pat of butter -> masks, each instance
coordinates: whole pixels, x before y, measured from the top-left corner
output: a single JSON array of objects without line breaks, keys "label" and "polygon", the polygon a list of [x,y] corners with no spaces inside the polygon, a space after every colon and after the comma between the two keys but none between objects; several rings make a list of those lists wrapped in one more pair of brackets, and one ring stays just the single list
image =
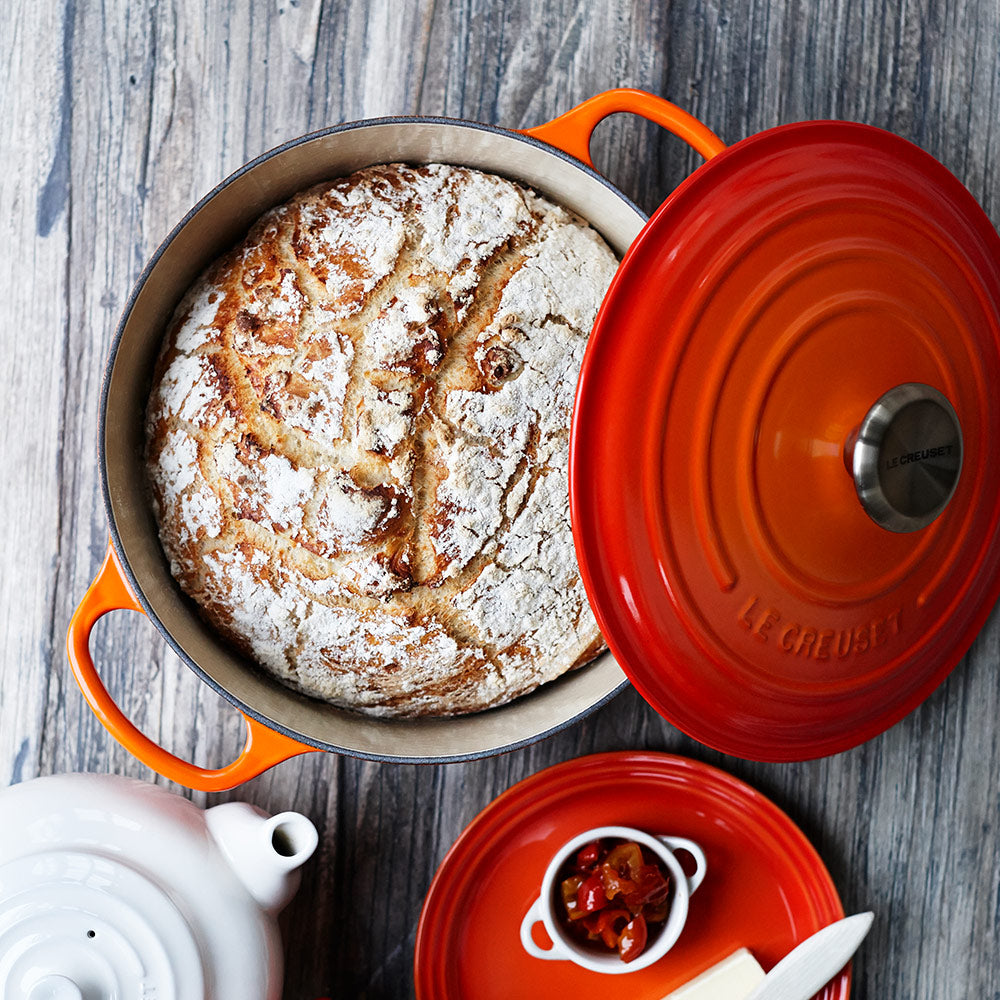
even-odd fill
[{"label": "pat of butter", "polygon": [[763,980],[765,974],[762,968],[746,948],[741,948],[667,996],[662,1000],[741,1000],[749,994],[753,988]]}]

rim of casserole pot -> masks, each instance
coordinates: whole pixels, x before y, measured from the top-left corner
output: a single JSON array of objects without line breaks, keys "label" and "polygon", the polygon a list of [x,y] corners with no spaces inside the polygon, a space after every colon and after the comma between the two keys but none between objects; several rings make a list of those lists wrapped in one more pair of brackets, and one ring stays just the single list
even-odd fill
[{"label": "rim of casserole pot", "polygon": [[[446,116],[387,116],[342,123],[298,136],[260,154],[227,176],[196,202],[160,243],[145,265],[134,283],[115,330],[105,364],[99,404],[98,451],[101,491],[112,545],[132,593],[147,617],[177,656],[221,697],[245,715],[273,730],[317,749],[380,762],[421,763],[447,763],[476,760],[499,755],[531,745],[570,727],[608,703],[630,684],[627,678],[611,691],[572,717],[530,737],[484,751],[432,756],[405,756],[352,750],[308,736],[264,715],[252,706],[243,702],[203,669],[182,647],[158,616],[139,583],[125,554],[113,510],[108,481],[106,440],[107,406],[112,373],[124,333],[138,296],[165,251],[188,222],[230,184],[262,163],[298,145],[334,134],[380,125],[445,125],[487,132],[536,147],[586,174],[606,187],[644,222],[649,218],[636,204],[597,170],[559,149],[531,136],[499,126]],[[511,172],[491,171],[510,178]]]}]

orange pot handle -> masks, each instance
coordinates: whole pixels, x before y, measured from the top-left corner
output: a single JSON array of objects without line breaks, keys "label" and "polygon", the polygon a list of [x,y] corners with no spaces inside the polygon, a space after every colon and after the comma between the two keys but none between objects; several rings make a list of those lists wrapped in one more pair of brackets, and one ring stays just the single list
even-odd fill
[{"label": "orange pot handle", "polygon": [[696,118],[667,100],[637,89],[619,88],[600,93],[549,122],[522,132],[560,149],[593,167],[590,155],[590,143],[593,131],[602,120],[612,114],[623,112],[635,114],[662,126],[685,141],[707,160],[723,151],[727,147],[716,135]]},{"label": "orange pot handle", "polygon": [[108,693],[95,668],[89,647],[90,634],[97,621],[108,612],[115,610],[131,610],[143,612],[126,583],[113,548],[110,544],[103,565],[73,615],[67,634],[67,652],[72,669],[84,696],[101,722],[116,740],[137,758],[162,776],[187,787],[204,791],[221,791],[231,789],[283,761],[316,748],[290,738],[245,715],[247,734],[245,745],[236,760],[222,769],[205,769],[178,758],[148,738],[129,721]]}]

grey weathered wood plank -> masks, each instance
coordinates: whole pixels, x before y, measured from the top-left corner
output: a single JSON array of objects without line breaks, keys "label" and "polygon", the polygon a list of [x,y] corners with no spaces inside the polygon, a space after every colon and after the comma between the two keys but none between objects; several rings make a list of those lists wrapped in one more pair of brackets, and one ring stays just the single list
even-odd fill
[{"label": "grey weathered wood plank", "polygon": [[63,408],[61,399],[65,376],[69,255],[67,208],[72,179],[64,155],[68,146],[72,92],[62,70],[73,40],[72,31],[49,33],[45,10],[29,7],[8,18],[0,42],[0,71],[4,80],[27,81],[38,75],[37,103],[22,100],[9,104],[0,118],[0,146],[4,151],[4,168],[0,173],[0,211],[7,227],[5,238],[9,290],[0,303],[0,326],[3,330],[5,362],[0,371],[0,391],[9,411],[0,440],[0,455],[5,473],[2,529],[4,598],[0,612],[4,641],[3,683],[0,687],[0,756],[5,762],[5,776],[32,776],[40,765],[48,689],[59,684],[44,666],[56,655],[50,643],[60,569],[56,545],[62,515],[57,473],[63,462],[63,444],[52,430],[60,424]]},{"label": "grey weathered wood plank", "polygon": [[[62,649],[66,622],[98,566],[107,540],[96,458],[97,405],[105,353],[129,289],[155,246],[195,200],[248,159],[294,135],[336,122],[388,114],[452,114],[519,128],[538,124],[603,88],[641,86],[689,108],[730,143],[774,124],[816,117],[846,117],[888,128],[922,145],[960,176],[996,224],[1000,219],[1000,8],[994,0],[832,0],[827,5],[781,0],[574,3],[567,0],[433,2],[279,0],[274,4],[169,0],[47,3],[9,0],[0,14],[0,75],[7,87],[0,117],[0,208],[10,280],[0,301],[1,389],[8,416],[1,439],[3,572],[0,578],[0,782],[73,769],[111,770],[151,780],[151,774],[109,739],[75,690]],[[296,807],[316,820],[322,845],[283,921],[288,997],[411,997],[412,947],[422,899],[438,864],[465,824],[500,791],[544,766],[592,751],[646,747],[678,752],[721,766],[766,792],[800,824],[830,868],[848,909],[875,907],[879,919],[856,964],[855,997],[945,1000],[999,996],[1000,754],[995,716],[1000,699],[1000,621],[995,615],[953,675],[924,705],[885,735],[833,759],[787,766],[736,761],[701,747],[662,721],[631,690],[567,733],[500,758],[443,767],[391,767],[319,754],[290,761],[226,796],[193,795],[196,802],[242,797],[272,811]],[[239,715],[197,680],[139,616],[120,612],[98,625],[93,646],[104,677],[128,715],[161,743],[201,763],[219,766],[235,753],[243,738]],[[699,163],[697,155],[653,126],[619,115],[595,133],[597,165],[648,212]]]}]

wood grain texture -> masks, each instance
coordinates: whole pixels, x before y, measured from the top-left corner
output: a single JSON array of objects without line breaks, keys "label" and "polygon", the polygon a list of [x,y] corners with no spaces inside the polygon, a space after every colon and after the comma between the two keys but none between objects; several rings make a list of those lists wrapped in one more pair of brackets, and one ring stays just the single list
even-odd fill
[{"label": "wood grain texture", "polygon": [[[109,738],[77,693],[63,650],[66,623],[100,563],[107,536],[96,458],[97,410],[104,360],[120,310],[147,257],[192,203],[243,162],[288,138],[336,122],[388,114],[453,115],[519,128],[539,123],[613,85],[643,87],[687,107],[730,142],[778,123],[821,117],[845,117],[887,128],[920,144],[958,175],[996,223],[1000,220],[1000,8],[995,0],[710,0],[661,3],[455,0],[279,0],[275,3],[196,0],[7,0],[0,12],[0,74],[6,88],[0,123],[0,205],[9,281],[0,302],[0,394],[7,412],[1,445],[3,574],[0,578],[0,783],[69,770],[110,771],[150,779],[150,773]],[[547,741],[499,758],[442,767],[388,766],[316,753],[289,761],[230,795],[274,811],[294,807],[313,817],[322,845],[282,923],[286,944],[286,996],[294,1000],[328,997],[410,998],[413,942],[423,896],[445,852],[471,818],[503,789],[545,766],[593,751],[646,748],[675,751],[724,767],[770,796],[800,824],[830,868],[848,911],[873,907],[878,919],[855,964],[857,1000],[1000,998],[1000,739],[1000,620],[995,613],[964,661],[922,707],[883,736],[835,758],[795,765],[757,765],[721,756],[683,737],[628,691],[592,717]],[[154,739],[199,763],[220,766],[243,742],[240,717],[184,667],[140,616],[120,612],[99,624],[92,643],[103,677],[128,715]],[[621,116],[600,125],[594,142],[597,166],[648,212],[698,164],[695,154],[648,123]]]}]

